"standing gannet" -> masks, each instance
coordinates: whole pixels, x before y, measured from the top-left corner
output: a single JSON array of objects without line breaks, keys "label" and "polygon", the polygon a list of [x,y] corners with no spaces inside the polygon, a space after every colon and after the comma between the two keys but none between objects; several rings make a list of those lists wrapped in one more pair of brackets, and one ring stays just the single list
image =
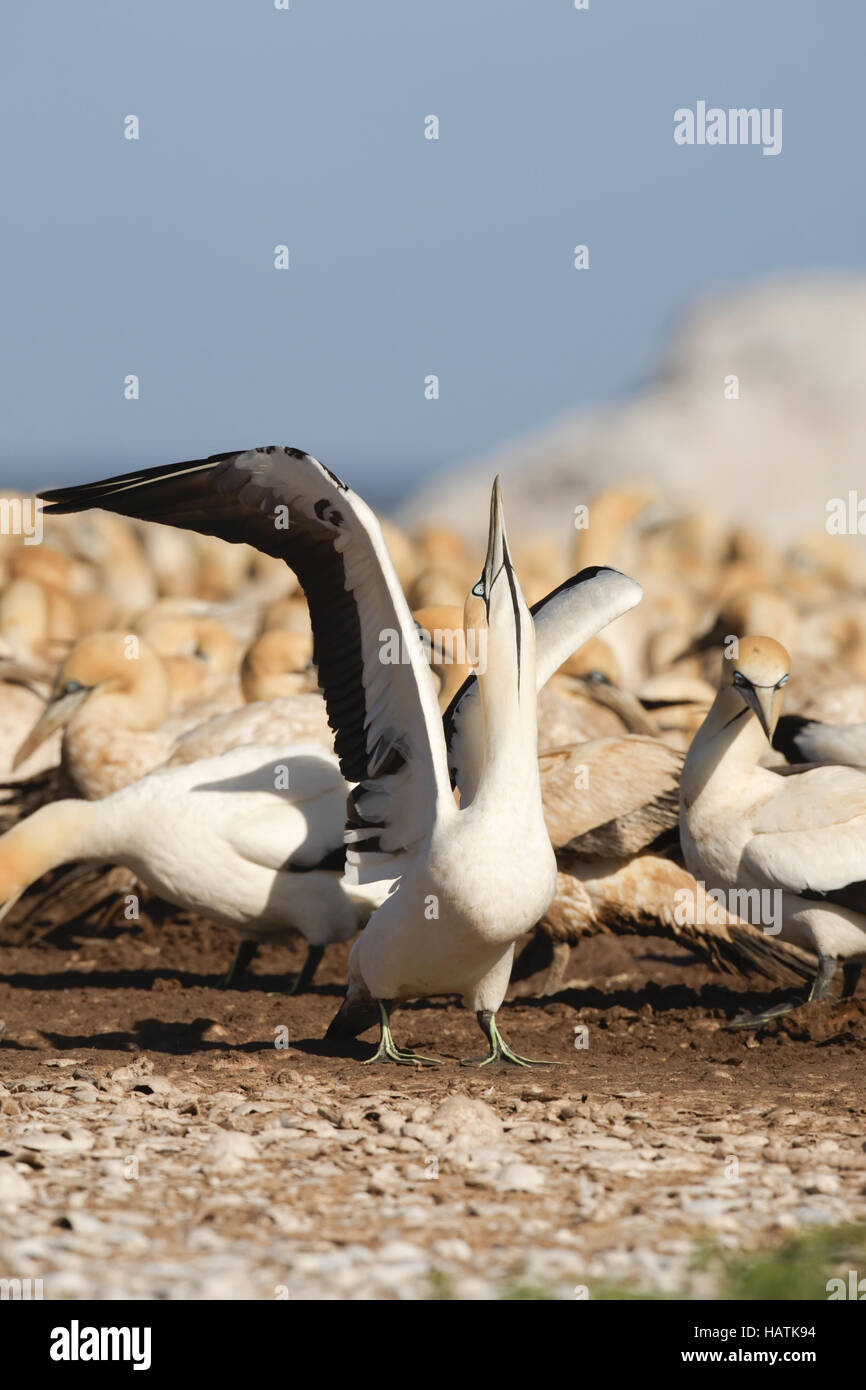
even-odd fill
[{"label": "standing gannet", "polygon": [[308,955],[293,988],[302,990],[310,983],[326,944],[349,939],[374,908],[379,898],[363,888],[353,889],[342,882],[342,830],[348,789],[334,756],[315,746],[286,749],[251,744],[187,766],[158,769],[103,799],[93,801],[59,800],[44,806],[0,837],[0,903],[4,912],[44,873],[70,861],[127,866],[153,892],[170,903],[231,927],[243,934],[238,956],[245,959],[244,947],[299,931],[308,943]]},{"label": "standing gannet", "polygon": [[[495,1020],[508,986],[515,942],[536,921],[552,900],[556,884],[556,862],[543,820],[537,758],[535,631],[509,557],[498,478],[492,492],[487,556],[481,576],[464,603],[464,630],[478,636],[478,650],[473,653],[483,721],[483,766],[472,803],[459,811],[451,795],[445,743],[439,722],[424,711],[427,733],[424,768],[408,760],[400,747],[392,776],[408,774],[407,785],[421,774],[427,783],[428,814],[424,816],[415,793],[411,808],[419,837],[411,847],[388,833],[389,795],[373,782],[357,789],[352,799],[356,829],[349,830],[349,865],[361,868],[367,845],[377,853],[402,853],[396,888],[373,916],[351,952],[346,1000],[328,1029],[329,1037],[353,1036],[370,1025],[372,1006],[380,1016],[379,1059],[411,1063],[432,1061],[398,1049],[390,1036],[389,1013],[395,1002],[455,992],[473,1009],[490,1047],[487,1055],[469,1064],[511,1063],[528,1066],[503,1040]],[[432,691],[432,682],[418,680],[419,693]],[[406,638],[411,633],[399,614]]]},{"label": "standing gannet", "polygon": [[[536,754],[534,633],[508,555],[497,485],[492,499],[489,550],[484,572],[467,603],[466,620],[486,636],[486,670],[477,672],[484,712],[486,763],[474,805],[458,812],[450,787],[443,735],[433,680],[372,511],[322,464],[300,450],[273,446],[45,493],[49,511],[74,511],[92,507],[181,526],[251,545],[284,559],[295,571],[308,600],[314,636],[314,652],[343,776],[357,785],[347,835],[355,878],[370,880],[402,875],[397,889],[376,913],[354,957],[348,996],[331,1033],[358,1033],[380,1018],[381,1034],[377,1057],[409,1062],[416,1060],[394,1047],[388,1020],[391,1003],[420,994],[462,992],[476,1012],[491,1049],[485,1061],[520,1060],[502,1042],[494,1019],[508,982],[514,939],[544,911],[555,884],[555,863],[541,813]],[[550,643],[554,671],[575,647],[564,639]],[[398,659],[383,661],[384,643],[397,639]],[[620,613],[636,601],[641,589],[624,579],[633,591]],[[606,612],[587,637],[616,614]],[[558,598],[568,604],[570,584]]]},{"label": "standing gannet", "polygon": [[[680,828],[687,868],[710,889],[747,894],[752,924],[781,929],[783,937],[818,953],[819,966],[809,1000],[825,998],[839,960],[845,961],[843,993],[853,992],[866,954],[866,774],[847,767],[823,766],[779,773],[759,765],[778,721],[790,665],[787,651],[771,637],[741,637],[735,655],[723,659],[719,692],[685,759],[680,785]],[[737,1022],[755,1024],[793,1007],[785,1005]]]}]

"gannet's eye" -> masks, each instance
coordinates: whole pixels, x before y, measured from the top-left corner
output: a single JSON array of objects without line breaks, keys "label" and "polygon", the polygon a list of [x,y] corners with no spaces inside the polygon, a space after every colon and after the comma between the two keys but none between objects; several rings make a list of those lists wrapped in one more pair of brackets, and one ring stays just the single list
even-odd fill
[{"label": "gannet's eye", "polygon": [[471,590],[472,595],[481,597],[485,597],[486,591],[483,575]]},{"label": "gannet's eye", "polygon": [[743,676],[741,672],[735,670],[732,679],[733,684],[739,686],[746,686],[751,683]]},{"label": "gannet's eye", "polygon": [[783,686],[787,683],[790,675],[786,674],[777,682],[776,687],[777,689]]},{"label": "gannet's eye", "polygon": [[81,683],[75,680],[71,680],[66,682],[63,688],[63,693],[67,695],[78,693],[84,690],[85,688]]},{"label": "gannet's eye", "polygon": [[587,681],[593,683],[600,683],[609,684],[611,683],[605,673],[597,669],[594,669],[589,672],[586,677]]}]

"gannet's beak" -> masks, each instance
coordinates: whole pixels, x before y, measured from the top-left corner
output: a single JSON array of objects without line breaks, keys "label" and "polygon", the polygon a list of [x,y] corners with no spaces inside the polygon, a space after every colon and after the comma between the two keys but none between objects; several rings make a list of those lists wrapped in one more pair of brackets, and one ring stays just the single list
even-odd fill
[{"label": "gannet's beak", "polygon": [[88,687],[82,687],[74,691],[62,691],[50,701],[46,708],[17,751],[12,763],[13,771],[56,731],[65,727],[90,694],[92,690]]},{"label": "gannet's beak", "polygon": [[739,688],[738,692],[757,717],[769,742],[771,742],[777,719],[777,712],[775,708],[778,691],[775,686],[759,686],[751,685]]},{"label": "gannet's beak", "polygon": [[[522,625],[521,596],[508,548],[499,480],[497,475],[492,488],[487,555],[480,578],[471,590],[464,606],[464,628],[466,632],[475,630],[486,635],[479,641],[484,642],[492,620],[498,630],[504,633],[508,620],[507,615],[512,616],[516,648],[518,685],[520,676],[521,636]],[[483,649],[474,657],[470,658],[470,665],[480,671],[485,658]],[[494,590],[503,575],[505,579],[505,585],[500,584],[495,611],[492,605]],[[510,604],[504,599],[507,592]]]},{"label": "gannet's beak", "polygon": [[494,582],[504,567],[508,571],[513,571],[508,550],[499,476],[497,475],[494,481],[491,498],[488,549],[483,571],[484,585],[486,594],[489,598]]}]

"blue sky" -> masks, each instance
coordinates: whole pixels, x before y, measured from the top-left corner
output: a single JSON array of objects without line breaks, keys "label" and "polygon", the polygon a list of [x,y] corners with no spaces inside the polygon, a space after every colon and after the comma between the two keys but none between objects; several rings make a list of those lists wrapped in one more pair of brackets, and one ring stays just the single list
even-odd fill
[{"label": "blue sky", "polygon": [[[567,410],[623,396],[653,372],[670,326],[696,295],[810,267],[860,268],[865,260],[861,66],[866,44],[866,7],[844,0],[626,0],[592,0],[586,12],[565,0],[293,0],[287,12],[264,0],[44,0],[4,7],[0,19],[0,115],[3,137],[0,483],[36,486],[263,443],[292,443],[311,450],[376,501],[396,496],[428,470],[484,451]],[[703,99],[710,105],[783,108],[783,149],[775,159],[752,147],[680,147],[673,142],[674,111]],[[572,247],[589,245],[590,268],[574,271]],[[273,269],[277,244],[290,247],[290,270]],[[124,400],[124,377],[140,378],[140,400]],[[124,140],[124,116],[140,120],[140,140]],[[440,119],[439,141],[423,138],[426,115]],[[424,379],[439,375],[439,400],[425,400]]]}]

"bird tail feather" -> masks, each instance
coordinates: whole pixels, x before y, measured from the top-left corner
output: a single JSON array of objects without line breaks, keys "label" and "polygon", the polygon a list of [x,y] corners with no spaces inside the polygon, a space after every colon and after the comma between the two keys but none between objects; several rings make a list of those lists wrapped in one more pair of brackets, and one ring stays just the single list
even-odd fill
[{"label": "bird tail feather", "polygon": [[368,995],[353,994],[345,999],[331,1021],[325,1035],[325,1039],[352,1039],[360,1035],[379,1021],[379,1012],[377,1002]]}]

